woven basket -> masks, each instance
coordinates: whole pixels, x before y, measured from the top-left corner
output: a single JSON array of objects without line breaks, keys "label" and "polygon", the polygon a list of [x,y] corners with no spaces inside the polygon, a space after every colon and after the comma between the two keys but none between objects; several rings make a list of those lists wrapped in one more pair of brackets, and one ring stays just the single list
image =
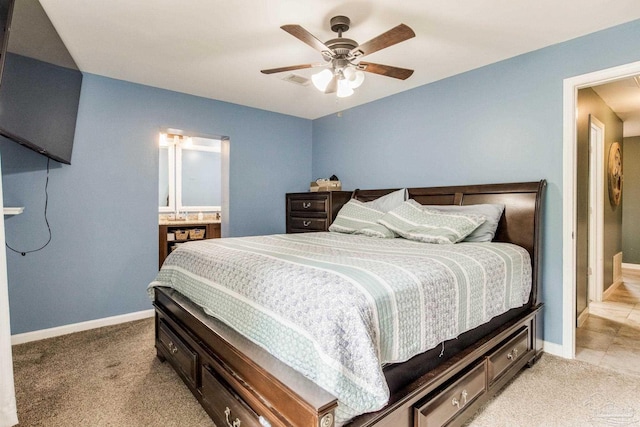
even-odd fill
[{"label": "woven basket", "polygon": [[188,239],[189,231],[187,230],[176,230],[175,232],[175,236],[176,240],[186,240]]},{"label": "woven basket", "polygon": [[190,239],[196,240],[197,239],[203,239],[205,234],[205,230],[203,229],[192,229],[190,230],[189,231]]}]

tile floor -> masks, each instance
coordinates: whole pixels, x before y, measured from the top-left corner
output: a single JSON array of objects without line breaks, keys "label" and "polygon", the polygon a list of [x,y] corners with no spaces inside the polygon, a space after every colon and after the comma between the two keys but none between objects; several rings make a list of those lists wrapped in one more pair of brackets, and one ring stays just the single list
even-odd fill
[{"label": "tile floor", "polygon": [[588,318],[582,326],[576,329],[576,359],[619,371],[640,376],[640,270],[623,269],[623,282],[606,301],[590,303]]}]

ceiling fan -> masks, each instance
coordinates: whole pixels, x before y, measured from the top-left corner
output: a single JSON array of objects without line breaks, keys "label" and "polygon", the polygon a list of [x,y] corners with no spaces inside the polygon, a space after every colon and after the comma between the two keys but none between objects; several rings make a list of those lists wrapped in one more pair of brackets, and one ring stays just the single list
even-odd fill
[{"label": "ceiling fan", "polygon": [[362,57],[407,40],[415,36],[414,31],[405,24],[401,24],[382,34],[362,44],[342,36],[350,27],[350,19],[345,16],[336,16],[330,19],[331,30],[337,33],[339,37],[322,42],[302,27],[294,24],[281,26],[282,29],[321,53],[325,63],[303,64],[277,68],[261,70],[263,74],[270,74],[301,69],[328,66],[323,71],[312,76],[314,86],[325,93],[336,93],[340,97],[353,95],[353,89],[359,86],[364,79],[363,71],[397,79],[405,80],[413,74],[414,70],[392,66],[360,61]]}]

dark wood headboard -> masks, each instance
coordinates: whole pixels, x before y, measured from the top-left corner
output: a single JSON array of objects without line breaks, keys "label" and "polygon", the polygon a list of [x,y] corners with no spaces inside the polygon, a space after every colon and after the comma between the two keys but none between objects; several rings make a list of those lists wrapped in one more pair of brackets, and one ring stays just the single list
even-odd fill
[{"label": "dark wood headboard", "polygon": [[[546,185],[546,179],[536,182],[456,186],[412,188],[407,188],[409,197],[424,205],[466,205],[492,203],[505,205],[505,209],[497,229],[494,241],[514,243],[524,248],[530,253],[532,265],[533,281],[532,294],[536,299],[540,274],[541,229],[543,195]],[[355,190],[352,197],[361,201],[370,201],[399,189],[383,189],[381,190]]]}]

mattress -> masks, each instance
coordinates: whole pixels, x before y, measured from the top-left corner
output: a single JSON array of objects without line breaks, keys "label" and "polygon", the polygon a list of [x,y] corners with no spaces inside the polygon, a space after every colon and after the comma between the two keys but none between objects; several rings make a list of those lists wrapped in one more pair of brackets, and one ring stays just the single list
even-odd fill
[{"label": "mattress", "polygon": [[441,245],[414,242],[400,238],[384,239],[329,232],[214,239],[183,244],[168,257],[157,277],[149,286],[150,296],[154,286],[167,286],[175,289],[203,308],[206,313],[224,322],[321,386],[339,399],[336,421],[340,424],[357,415],[381,409],[389,400],[389,389],[383,373],[383,365],[402,362],[489,321],[496,316],[527,303],[531,287],[531,262],[527,251],[509,243],[464,243]]}]

